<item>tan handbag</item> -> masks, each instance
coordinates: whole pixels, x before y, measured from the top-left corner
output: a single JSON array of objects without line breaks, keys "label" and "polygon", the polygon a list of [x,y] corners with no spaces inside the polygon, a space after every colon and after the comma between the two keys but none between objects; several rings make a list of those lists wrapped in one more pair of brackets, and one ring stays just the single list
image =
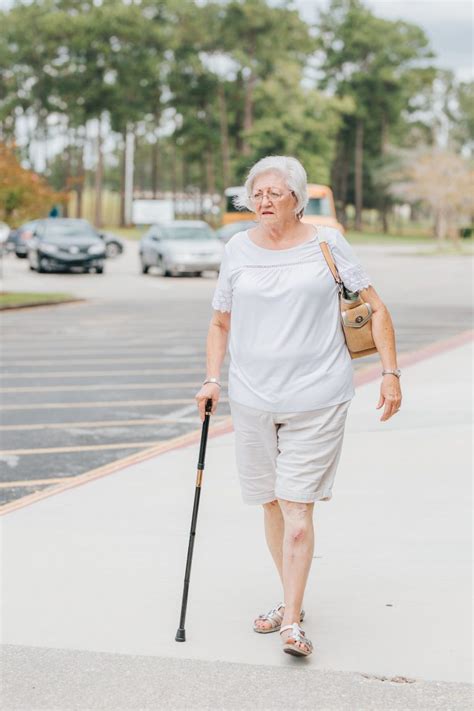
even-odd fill
[{"label": "tan handbag", "polygon": [[340,276],[328,245],[325,241],[319,240],[321,250],[338,287],[339,302],[341,314],[341,322],[346,344],[352,359],[359,358],[377,352],[372,333],[372,324],[371,320],[373,312],[369,303],[363,301],[359,293],[347,290]]}]

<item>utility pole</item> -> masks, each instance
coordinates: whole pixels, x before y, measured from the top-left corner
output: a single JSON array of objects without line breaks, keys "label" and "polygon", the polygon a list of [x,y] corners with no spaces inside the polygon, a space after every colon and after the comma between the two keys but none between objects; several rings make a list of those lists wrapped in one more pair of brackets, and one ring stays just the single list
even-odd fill
[{"label": "utility pole", "polygon": [[102,116],[99,116],[97,120],[97,135],[96,148],[97,156],[95,176],[95,213],[94,218],[95,226],[98,228],[102,227],[102,200],[103,178],[103,150],[102,127]]},{"label": "utility pole", "polygon": [[125,174],[124,197],[124,207],[125,225],[132,225],[133,188],[134,172],[134,160],[135,136],[132,128],[128,125],[127,129],[125,149]]}]

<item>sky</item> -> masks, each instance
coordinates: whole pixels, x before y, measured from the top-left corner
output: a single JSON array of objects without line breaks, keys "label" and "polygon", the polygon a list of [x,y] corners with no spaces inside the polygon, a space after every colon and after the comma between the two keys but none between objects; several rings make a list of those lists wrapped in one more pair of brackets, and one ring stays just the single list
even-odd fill
[{"label": "sky", "polygon": [[[365,4],[378,16],[393,20],[401,19],[418,25],[423,28],[430,41],[431,47],[437,56],[434,62],[436,66],[453,70],[457,78],[463,81],[472,80],[473,56],[473,32],[474,4],[469,0],[365,0]],[[294,0],[295,6],[299,8],[301,16],[310,21],[314,20],[318,10],[328,7],[329,0]]]}]

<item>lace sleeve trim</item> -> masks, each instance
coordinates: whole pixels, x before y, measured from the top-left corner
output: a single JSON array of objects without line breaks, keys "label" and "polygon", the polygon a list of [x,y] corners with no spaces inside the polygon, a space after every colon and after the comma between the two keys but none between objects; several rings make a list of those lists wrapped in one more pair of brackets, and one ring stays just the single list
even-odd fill
[{"label": "lace sleeve trim", "polygon": [[221,290],[216,290],[212,301],[212,305],[213,309],[223,312],[231,312],[232,301],[232,297],[231,293],[225,292]]},{"label": "lace sleeve trim", "polygon": [[370,278],[361,265],[357,265],[344,269],[339,269],[341,277],[346,287],[352,291],[358,291],[367,287],[372,283]]}]

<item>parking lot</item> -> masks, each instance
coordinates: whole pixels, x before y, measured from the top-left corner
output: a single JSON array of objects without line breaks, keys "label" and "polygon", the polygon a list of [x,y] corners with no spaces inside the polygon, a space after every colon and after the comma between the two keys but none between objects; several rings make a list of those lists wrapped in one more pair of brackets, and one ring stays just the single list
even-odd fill
[{"label": "parking lot", "polygon": [[[216,278],[210,273],[202,278],[165,278],[156,273],[140,274],[137,243],[128,242],[123,256],[107,262],[105,274],[39,274],[30,272],[26,263],[9,254],[3,261],[4,290],[70,292],[84,301],[59,306],[24,309],[2,313],[2,399],[0,503],[5,503],[199,428],[194,396],[205,374],[205,344],[207,327],[211,312],[210,302]],[[401,248],[360,246],[355,248],[394,317],[400,353],[410,351],[470,328],[470,261],[469,257],[422,255],[415,246]],[[229,415],[224,369],[222,398],[214,423]],[[378,359],[374,357],[353,362],[357,370]]]}]

